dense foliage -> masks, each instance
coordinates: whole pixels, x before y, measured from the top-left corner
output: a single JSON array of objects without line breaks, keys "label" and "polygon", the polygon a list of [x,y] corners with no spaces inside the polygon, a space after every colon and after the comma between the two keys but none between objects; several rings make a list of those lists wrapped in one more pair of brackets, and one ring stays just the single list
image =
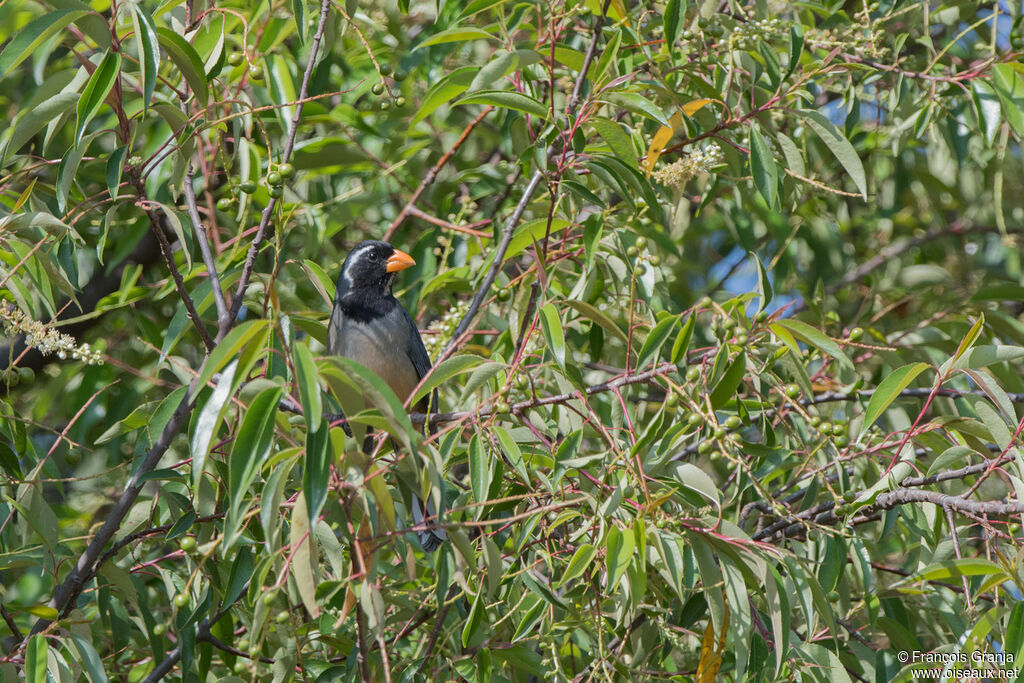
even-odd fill
[{"label": "dense foliage", "polygon": [[[0,369],[0,674],[32,680],[354,680],[567,680],[677,677],[684,680],[909,680],[901,652],[1009,653],[1024,662],[1021,553],[1024,284],[1018,243],[1024,218],[1024,76],[1020,3],[709,1],[244,2],[237,0],[12,0],[0,3],[0,243]],[[418,321],[436,366],[418,394],[440,388],[440,414],[410,416],[386,386],[362,367],[325,355],[325,327],[340,263],[356,242],[384,237],[418,260],[400,276],[398,296]],[[435,501],[451,542],[425,555],[406,526],[412,492]],[[337,413],[357,394],[373,407],[352,415],[347,437]],[[367,454],[358,435],[370,426],[379,435]]]}]

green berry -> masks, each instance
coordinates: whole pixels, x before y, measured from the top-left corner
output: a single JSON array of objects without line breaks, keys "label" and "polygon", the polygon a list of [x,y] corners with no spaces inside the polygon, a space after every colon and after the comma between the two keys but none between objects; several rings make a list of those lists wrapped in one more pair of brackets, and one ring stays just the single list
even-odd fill
[{"label": "green berry", "polygon": [[191,536],[184,536],[179,542],[179,546],[181,550],[187,553],[194,551],[197,545],[197,542],[195,538]]},{"label": "green berry", "polygon": [[401,109],[405,107],[407,102],[405,97],[400,96],[395,99],[395,108]]},{"label": "green berry", "polygon": [[635,246],[631,246],[626,249],[626,253],[629,258],[635,258],[638,256],[639,252],[638,248]]},{"label": "green berry", "polygon": [[651,254],[647,259],[651,266],[658,267],[661,263],[661,258],[656,254]]},{"label": "green berry", "polygon": [[692,30],[686,29],[681,34],[682,39],[688,41],[693,39],[694,35]]},{"label": "green berry", "polygon": [[274,186],[278,186],[282,184],[283,180],[282,176],[278,171],[273,171],[267,174],[267,181],[270,185]]},{"label": "green berry", "polygon": [[760,324],[765,322],[768,318],[768,313],[765,311],[760,311],[755,317],[755,322]]},{"label": "green berry", "polygon": [[165,634],[167,630],[167,626],[163,623],[158,623],[154,625],[152,631],[153,635],[157,636],[161,636]]},{"label": "green berry", "polygon": [[647,266],[643,263],[638,263],[635,267],[635,271],[637,275],[642,276],[647,273]]},{"label": "green berry", "polygon": [[35,373],[33,369],[28,367],[19,367],[17,370],[20,381],[24,383],[28,383],[32,382],[35,378]]},{"label": "green berry", "polygon": [[239,66],[243,63],[244,59],[244,55],[240,52],[232,52],[228,59],[229,64],[233,67]]},{"label": "green berry", "polygon": [[258,64],[254,64],[249,67],[248,73],[251,79],[255,81],[262,81],[264,77],[264,70],[262,66]]},{"label": "green berry", "polygon": [[501,401],[496,404],[496,409],[498,413],[507,414],[511,412],[511,407],[509,403],[504,401]]},{"label": "green berry", "polygon": [[735,339],[735,343],[741,346],[745,346],[749,341],[749,337],[746,333],[742,333],[737,335]]},{"label": "green berry", "polygon": [[734,415],[729,417],[724,423],[725,428],[729,430],[736,430],[741,426],[742,422],[739,417]]},{"label": "green berry", "polygon": [[380,103],[379,107],[380,111],[385,112],[390,110],[392,105],[391,106],[391,102],[385,100]]},{"label": "green berry", "polygon": [[828,421],[823,421],[818,427],[818,432],[825,434],[830,434],[834,425]]},{"label": "green berry", "polygon": [[713,437],[716,439],[722,439],[726,434],[726,430],[721,427],[716,427],[713,432]]},{"label": "green berry", "polygon": [[69,451],[65,457],[65,461],[69,466],[74,466],[78,465],[81,461],[81,454],[77,451]]},{"label": "green berry", "polygon": [[234,664],[233,669],[234,673],[241,675],[245,673],[248,669],[248,663],[243,659],[237,659]]},{"label": "green berry", "polygon": [[240,184],[239,188],[242,192],[247,194],[251,194],[257,191],[258,187],[256,183],[252,181],[245,181]]},{"label": "green berry", "polygon": [[819,416],[812,416],[809,420],[809,424],[813,427],[817,428],[822,422],[822,418]]},{"label": "green berry", "polygon": [[248,649],[248,653],[250,658],[254,660],[258,659],[261,654],[261,650],[258,645],[254,645]]},{"label": "green berry", "polygon": [[275,621],[280,624],[287,622],[291,616],[287,610],[282,610],[275,615]]},{"label": "green berry", "polygon": [[232,208],[233,200],[230,198],[225,197],[218,200],[216,204],[217,209],[221,211],[228,211]]},{"label": "green berry", "polygon": [[849,331],[848,339],[851,341],[854,341],[860,338],[864,333],[863,329],[859,327],[856,327]]},{"label": "green berry", "polygon": [[182,608],[186,607],[189,603],[189,595],[182,593],[180,593],[175,595],[173,599],[173,603],[177,608]]},{"label": "green berry", "polygon": [[704,309],[709,308],[712,304],[712,300],[707,296],[703,296],[698,302],[697,307]]},{"label": "green berry", "polygon": [[382,76],[387,76],[391,75],[393,69],[390,65],[386,64],[381,64],[379,71]]},{"label": "green berry", "polygon": [[690,383],[696,382],[701,376],[701,372],[699,368],[694,366],[687,369],[685,376],[686,381]]},{"label": "green berry", "polygon": [[235,643],[235,647],[240,651],[244,652],[249,649],[250,643],[249,639],[246,637],[242,637]]},{"label": "green berry", "polygon": [[262,596],[263,604],[269,607],[273,605],[276,599],[277,591],[275,590],[269,590]]},{"label": "green berry", "polygon": [[271,197],[277,199],[283,197],[283,187],[279,186],[274,186],[269,189],[269,193]]},{"label": "green berry", "polygon": [[638,236],[635,241],[635,245],[637,249],[642,250],[646,247],[647,243],[647,239],[643,236]]},{"label": "green berry", "polygon": [[830,602],[834,602],[838,601],[840,597],[838,591],[832,589],[827,595],[827,597]]},{"label": "green berry", "polygon": [[838,448],[844,448],[849,445],[849,441],[848,437],[844,436],[838,436],[833,440],[834,445]]},{"label": "green berry", "polygon": [[294,177],[296,173],[294,166],[290,163],[283,163],[278,167],[278,171],[283,179],[290,179]]},{"label": "green berry", "polygon": [[677,407],[679,403],[679,398],[677,394],[673,393],[668,393],[665,399],[665,405],[669,408],[673,409]]},{"label": "green berry", "polygon": [[706,440],[701,442],[698,446],[697,450],[699,454],[704,455],[708,453],[713,447],[713,442],[709,440]]},{"label": "green berry", "polygon": [[703,426],[704,422],[704,418],[701,414],[697,413],[690,413],[687,418],[687,424],[692,427]]},{"label": "green berry", "polygon": [[786,386],[784,391],[786,396],[790,398],[794,398],[798,396],[800,392],[800,389],[798,385],[794,383]]},{"label": "green berry", "polygon": [[408,75],[406,71],[399,69],[394,72],[393,79],[397,82],[402,82],[406,79]]},{"label": "green berry", "polygon": [[844,436],[847,432],[847,425],[843,423],[837,423],[832,426],[831,431],[832,435],[837,436]]},{"label": "green berry", "polygon": [[385,90],[385,87],[383,83],[378,82],[373,85],[370,91],[375,95],[379,96],[383,94]]},{"label": "green berry", "polygon": [[721,327],[726,330],[730,330],[734,329],[737,325],[736,319],[729,318],[725,318],[721,323]]}]

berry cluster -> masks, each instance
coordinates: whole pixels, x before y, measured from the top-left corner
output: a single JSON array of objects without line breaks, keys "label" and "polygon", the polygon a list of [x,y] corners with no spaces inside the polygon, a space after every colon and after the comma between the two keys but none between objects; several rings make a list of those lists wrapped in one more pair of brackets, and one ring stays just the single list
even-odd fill
[{"label": "berry cluster", "polygon": [[701,173],[711,173],[713,168],[723,163],[724,157],[720,146],[712,141],[701,149],[690,153],[678,160],[661,168],[652,174],[653,178],[664,185],[673,186],[679,186],[684,184]]},{"label": "berry cluster", "polygon": [[45,355],[55,354],[62,360],[69,357],[90,364],[101,364],[103,360],[101,352],[86,343],[78,345],[72,337],[47,326],[31,318],[19,309],[0,305],[0,318],[3,322],[4,329],[7,334],[24,334],[26,346],[35,348]]}]

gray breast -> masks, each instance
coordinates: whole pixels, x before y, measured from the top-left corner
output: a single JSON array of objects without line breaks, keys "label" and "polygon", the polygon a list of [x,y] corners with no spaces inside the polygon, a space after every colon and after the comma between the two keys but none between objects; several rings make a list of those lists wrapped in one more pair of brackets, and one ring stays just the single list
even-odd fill
[{"label": "gray breast", "polygon": [[348,318],[342,319],[339,332],[332,340],[330,352],[349,358],[365,366],[381,377],[403,403],[410,396],[419,379],[408,353],[410,328],[402,316],[402,311],[396,307],[383,317],[364,323]]}]

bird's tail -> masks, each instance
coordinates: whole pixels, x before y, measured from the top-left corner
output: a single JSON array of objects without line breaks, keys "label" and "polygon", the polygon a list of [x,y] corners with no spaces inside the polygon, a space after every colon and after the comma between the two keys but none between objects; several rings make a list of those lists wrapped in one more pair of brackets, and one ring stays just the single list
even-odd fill
[{"label": "bird's tail", "polygon": [[442,542],[446,541],[448,537],[444,530],[436,526],[436,513],[430,500],[425,504],[413,493],[412,508],[412,514],[414,525],[420,527],[424,525],[425,518],[424,509],[427,516],[431,518],[426,524],[425,528],[418,528],[417,533],[418,538],[425,552],[431,553],[438,548]]}]

